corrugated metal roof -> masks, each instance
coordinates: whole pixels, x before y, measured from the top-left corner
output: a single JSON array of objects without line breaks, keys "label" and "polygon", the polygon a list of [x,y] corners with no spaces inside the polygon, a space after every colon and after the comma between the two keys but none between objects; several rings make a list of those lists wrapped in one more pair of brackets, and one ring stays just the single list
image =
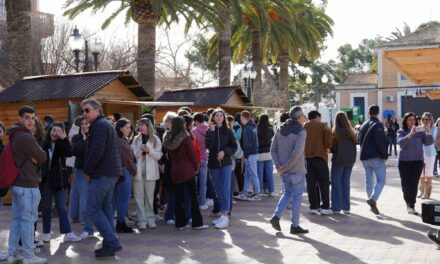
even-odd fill
[{"label": "corrugated metal roof", "polygon": [[87,98],[103,88],[114,80],[119,78],[124,84],[131,83],[129,88],[137,97],[150,97],[141,87],[139,83],[134,79],[128,71],[109,71],[107,72],[93,72],[73,74],[63,75],[54,75],[27,77],[0,93],[0,103],[23,102],[46,100],[68,99],[81,98]]},{"label": "corrugated metal roof", "polygon": [[240,86],[222,86],[218,87],[208,87],[204,88],[188,89],[169,91],[165,91],[156,101],[179,102],[194,102],[194,106],[217,105],[221,105],[226,104],[235,91],[240,97],[245,105],[249,105],[250,101],[241,89]]}]

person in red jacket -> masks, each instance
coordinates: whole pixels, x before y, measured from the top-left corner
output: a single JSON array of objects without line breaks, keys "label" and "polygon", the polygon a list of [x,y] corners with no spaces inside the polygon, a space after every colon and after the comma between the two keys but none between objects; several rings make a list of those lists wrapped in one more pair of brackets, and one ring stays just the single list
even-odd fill
[{"label": "person in red jacket", "polygon": [[166,132],[163,143],[164,148],[168,151],[171,164],[170,176],[171,180],[175,185],[176,196],[175,207],[175,226],[181,231],[188,223],[184,211],[184,188],[188,189],[191,201],[191,212],[192,226],[194,230],[208,229],[208,226],[203,224],[203,219],[200,211],[197,197],[196,186],[194,177],[198,168],[198,163],[197,158],[190,134],[187,131],[185,127],[185,121],[183,117],[174,117],[171,122],[171,130]]},{"label": "person in red jacket", "polygon": [[193,128],[193,118],[187,115],[185,116],[183,116],[183,117],[185,121],[185,126],[187,131],[191,137],[192,143],[194,147],[197,159],[198,165],[198,167],[200,167],[201,161],[201,152],[197,142],[195,138],[191,132]]}]

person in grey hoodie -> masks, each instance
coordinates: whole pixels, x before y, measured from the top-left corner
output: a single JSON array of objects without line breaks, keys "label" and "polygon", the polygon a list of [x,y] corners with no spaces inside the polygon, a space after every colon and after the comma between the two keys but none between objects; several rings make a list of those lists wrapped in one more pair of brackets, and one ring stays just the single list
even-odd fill
[{"label": "person in grey hoodie", "polygon": [[302,199],[302,195],[305,187],[305,175],[307,172],[305,164],[305,157],[304,153],[306,137],[306,132],[303,126],[306,121],[302,108],[299,105],[291,108],[288,120],[280,127],[274,137],[271,147],[271,154],[278,173],[281,175],[284,186],[284,192],[279,201],[273,216],[270,221],[274,230],[281,231],[279,222],[290,199],[292,199],[291,227],[290,234],[301,234],[308,233],[308,230],[304,229],[299,226],[299,217]]}]

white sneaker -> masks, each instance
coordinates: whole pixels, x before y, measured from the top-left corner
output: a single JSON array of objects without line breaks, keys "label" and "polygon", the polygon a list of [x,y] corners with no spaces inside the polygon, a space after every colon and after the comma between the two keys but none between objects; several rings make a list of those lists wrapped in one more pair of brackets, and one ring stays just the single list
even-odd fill
[{"label": "white sneaker", "polygon": [[226,228],[229,227],[229,217],[225,216],[221,216],[221,219],[219,221],[215,226],[215,228],[220,229]]},{"label": "white sneaker", "polygon": [[333,214],[333,210],[329,209],[321,209],[320,212],[322,215],[332,215]]},{"label": "white sneaker", "polygon": [[167,220],[166,223],[168,225],[175,225],[175,221],[171,219],[169,220]]},{"label": "white sneaker", "polygon": [[146,230],[147,228],[147,224],[145,223],[137,223],[137,225],[140,231],[141,230]]},{"label": "white sneaker", "polygon": [[316,215],[318,215],[318,210],[316,209],[310,209],[309,212],[309,214]]},{"label": "white sneaker", "polygon": [[162,216],[158,215],[156,215],[156,220],[159,221],[163,221],[164,219]]},{"label": "white sneaker", "polygon": [[22,262],[23,261],[23,257],[19,256],[8,256],[7,261],[8,264],[17,264]]},{"label": "white sneaker", "polygon": [[89,234],[88,232],[84,231],[84,232],[80,234],[80,237],[82,240],[87,239],[92,237],[94,235]]},{"label": "white sneaker", "polygon": [[4,252],[0,252],[0,261],[4,261],[8,259],[8,253]]},{"label": "white sneaker", "polygon": [[37,256],[33,256],[32,258],[24,258],[23,260],[23,264],[44,264],[48,263],[47,259],[46,258],[42,258]]},{"label": "white sneaker", "polygon": [[206,203],[205,204],[212,207],[213,205],[214,207],[214,203],[213,199],[206,199]]},{"label": "white sneaker", "polygon": [[149,221],[147,225],[148,229],[153,229],[157,228],[157,226],[155,222],[153,221]]},{"label": "white sneaker", "polygon": [[193,227],[193,230],[202,230],[209,229],[209,226],[207,225],[203,225],[198,227]]},{"label": "white sneaker", "polygon": [[64,242],[79,242],[81,241],[81,237],[79,237],[73,233],[71,232],[72,233],[65,234],[64,238]]},{"label": "white sneaker", "polygon": [[200,205],[200,210],[207,210],[209,208],[208,205],[202,205],[201,207]]},{"label": "white sneaker", "polygon": [[51,238],[51,234],[49,233],[43,233],[42,236],[42,241],[45,243],[50,242]]},{"label": "white sneaker", "polygon": [[217,225],[217,222],[218,224],[222,217],[221,215],[220,217],[212,221],[213,226],[214,225]]}]

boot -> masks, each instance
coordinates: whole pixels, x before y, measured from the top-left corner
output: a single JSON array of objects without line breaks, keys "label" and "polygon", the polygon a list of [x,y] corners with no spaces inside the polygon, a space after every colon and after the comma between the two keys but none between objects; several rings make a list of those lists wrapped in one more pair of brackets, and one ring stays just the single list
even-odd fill
[{"label": "boot", "polygon": [[418,196],[416,197],[420,198],[424,196],[425,191],[426,187],[426,183],[424,177],[420,178],[419,190],[420,192]]},{"label": "boot", "polygon": [[430,199],[430,197],[432,190],[432,182],[427,182],[426,185],[424,194],[422,198],[423,199]]},{"label": "boot", "polygon": [[117,221],[116,228],[116,232],[119,233],[133,233],[133,229],[126,224],[125,221],[121,222]]}]

